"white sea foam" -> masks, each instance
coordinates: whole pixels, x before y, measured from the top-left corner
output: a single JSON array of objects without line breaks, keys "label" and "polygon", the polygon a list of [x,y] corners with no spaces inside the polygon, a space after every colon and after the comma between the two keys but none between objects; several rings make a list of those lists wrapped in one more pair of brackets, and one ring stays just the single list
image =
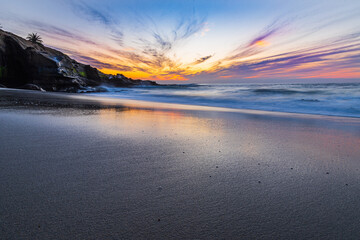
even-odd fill
[{"label": "white sea foam", "polygon": [[360,83],[345,83],[343,84],[254,84],[204,85],[191,84],[187,85],[174,85],[143,87],[125,88],[107,88],[108,92],[96,93],[92,94],[110,97],[173,103],[207,106],[224,107],[242,109],[249,109],[273,111],[301,113],[355,117],[360,117]]}]

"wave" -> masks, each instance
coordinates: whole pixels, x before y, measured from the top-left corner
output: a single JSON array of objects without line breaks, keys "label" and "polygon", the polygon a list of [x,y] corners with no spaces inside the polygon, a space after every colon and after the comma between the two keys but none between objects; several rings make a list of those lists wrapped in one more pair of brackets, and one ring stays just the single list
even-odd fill
[{"label": "wave", "polygon": [[298,93],[305,94],[317,94],[322,92],[317,90],[305,91],[298,90],[282,89],[274,89],[266,88],[262,88],[260,89],[254,89],[253,92],[258,93],[278,94],[300,94]]},{"label": "wave", "polygon": [[307,102],[320,102],[320,100],[316,99],[300,99],[300,101]]},{"label": "wave", "polygon": [[207,85],[193,84],[162,84],[164,85],[152,86],[155,88],[161,88],[178,89],[195,88],[200,87],[204,87]]},{"label": "wave", "polygon": [[107,88],[108,92],[92,93],[92,94],[116,98],[122,98],[157,102],[176,103],[194,105],[248,109],[273,111],[331,115],[354,117],[360,117],[360,84],[259,84],[232,84],[227,85],[213,84],[172,84],[149,87],[117,88]]}]

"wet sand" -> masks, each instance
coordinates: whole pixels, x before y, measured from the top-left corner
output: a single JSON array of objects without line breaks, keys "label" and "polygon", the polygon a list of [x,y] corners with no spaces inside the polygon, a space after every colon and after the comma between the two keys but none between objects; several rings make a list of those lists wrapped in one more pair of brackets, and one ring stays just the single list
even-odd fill
[{"label": "wet sand", "polygon": [[310,239],[359,239],[360,195],[360,119],[310,115],[247,111],[141,102],[103,99],[67,94],[57,94],[0,89],[0,235],[5,239]]}]

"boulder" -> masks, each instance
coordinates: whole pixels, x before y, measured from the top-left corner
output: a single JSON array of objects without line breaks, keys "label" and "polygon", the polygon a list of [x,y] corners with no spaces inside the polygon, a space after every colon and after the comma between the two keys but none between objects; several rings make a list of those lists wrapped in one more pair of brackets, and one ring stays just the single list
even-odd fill
[{"label": "boulder", "polygon": [[34,90],[39,91],[45,92],[45,90],[38,86],[34,84],[25,84],[25,85],[20,87],[20,89]]}]

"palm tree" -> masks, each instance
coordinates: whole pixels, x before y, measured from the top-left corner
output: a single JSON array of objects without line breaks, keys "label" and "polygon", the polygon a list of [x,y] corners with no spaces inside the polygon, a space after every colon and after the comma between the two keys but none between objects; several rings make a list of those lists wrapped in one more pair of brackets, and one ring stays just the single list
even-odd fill
[{"label": "palm tree", "polygon": [[41,44],[43,42],[39,34],[35,33],[31,33],[30,35],[29,33],[26,39],[33,43],[37,44]]}]

